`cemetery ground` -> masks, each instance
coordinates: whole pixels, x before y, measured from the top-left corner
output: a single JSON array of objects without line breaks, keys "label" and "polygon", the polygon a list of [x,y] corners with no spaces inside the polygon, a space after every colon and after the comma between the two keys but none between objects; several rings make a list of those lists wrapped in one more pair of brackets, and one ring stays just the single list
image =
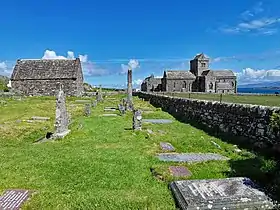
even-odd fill
[{"label": "cemetery ground", "polygon": [[[280,95],[248,95],[244,95],[226,94],[222,94],[222,102],[236,103],[249,104],[254,104],[268,106],[280,106]],[[220,94],[208,93],[210,94],[190,93],[165,93],[163,94],[174,96],[186,98],[196,99],[205,100],[220,101]]]},{"label": "cemetery ground", "polygon": [[[237,146],[212,136],[188,124],[177,121],[170,115],[144,101],[134,97],[135,107],[145,111],[142,118],[162,118],[175,120],[170,124],[155,124],[143,123],[141,131],[132,131],[132,113],[128,113],[122,116],[104,117],[104,107],[117,106],[125,95],[113,95],[110,100],[106,99],[93,108],[89,117],[83,116],[84,105],[75,103],[76,98],[67,98],[67,106],[72,118],[72,123],[69,127],[71,133],[61,140],[34,144],[37,139],[53,129],[55,114],[55,97],[26,97],[21,100],[5,99],[5,103],[0,104],[0,194],[7,189],[24,189],[36,191],[24,206],[24,209],[175,209],[175,203],[167,184],[172,180],[221,178],[235,176],[246,176],[266,186],[272,186],[273,179],[271,174],[275,173],[277,162],[270,158],[263,157],[243,148],[236,153]],[[218,153],[231,159],[226,161],[212,161],[191,164],[163,162],[157,159],[155,155],[162,152],[159,142],[170,142],[178,152],[186,153],[193,152]],[[168,169],[171,166],[186,166],[193,174],[189,177],[172,177]],[[33,116],[51,117],[49,121],[27,121]],[[157,172],[155,176],[151,173],[151,169]],[[275,192],[270,188],[270,192]]]}]

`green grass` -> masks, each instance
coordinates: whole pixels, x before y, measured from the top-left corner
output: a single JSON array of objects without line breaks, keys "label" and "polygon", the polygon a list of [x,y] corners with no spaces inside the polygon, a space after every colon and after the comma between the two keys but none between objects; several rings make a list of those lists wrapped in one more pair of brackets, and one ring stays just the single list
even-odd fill
[{"label": "green grass", "polygon": [[[82,116],[83,105],[73,105],[75,98],[68,98],[67,103],[74,120],[70,127],[72,132],[62,140],[38,144],[33,144],[34,141],[48,131],[52,131],[55,114],[55,100],[51,97],[28,97],[20,101],[9,99],[6,106],[2,105],[0,109],[0,191],[13,188],[34,190],[38,192],[25,204],[24,209],[171,209],[175,209],[174,201],[168,187],[168,183],[173,180],[168,171],[168,165],[183,165],[188,167],[193,174],[189,179],[201,179],[229,177],[235,170],[244,171],[253,175],[265,173],[275,167],[274,161],[263,159],[245,150],[238,154],[234,152],[234,146],[209,135],[187,124],[181,123],[168,114],[134,97],[135,106],[142,109],[152,109],[153,113],[143,114],[143,118],[166,118],[176,120],[171,124],[158,125],[148,124],[143,124],[143,131],[135,132],[131,130],[132,124],[132,114],[128,112],[125,116],[109,117],[101,117],[104,107],[117,105],[119,101],[106,100],[93,109],[91,117]],[[230,157],[231,161],[210,161],[206,163],[188,164],[164,163],[155,158],[156,153],[160,153],[159,142],[167,141],[173,144],[178,152],[214,152]],[[34,123],[16,122],[18,119],[25,120],[33,116],[50,116],[52,121]],[[164,181],[160,181],[151,175],[150,171],[151,167],[156,169],[163,177]],[[209,141],[216,141],[223,149],[219,149]],[[110,96],[121,100],[122,95]],[[259,161],[257,166],[248,160]],[[148,134],[147,129],[151,129],[154,134]],[[232,163],[240,163],[237,167]]]},{"label": "green grass", "polygon": [[[252,104],[268,106],[280,106],[280,95],[241,95],[227,94],[223,94],[222,97],[222,102],[238,103],[247,104]],[[180,97],[196,99],[209,100],[216,101],[220,101],[220,94],[210,94],[212,93],[207,94],[191,93],[192,94],[186,93],[165,93],[165,95],[176,96]]]}]

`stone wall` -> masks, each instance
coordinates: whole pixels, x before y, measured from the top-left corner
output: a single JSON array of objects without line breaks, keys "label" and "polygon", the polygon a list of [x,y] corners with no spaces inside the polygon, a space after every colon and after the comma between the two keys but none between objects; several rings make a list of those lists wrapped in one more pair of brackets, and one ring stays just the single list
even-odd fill
[{"label": "stone wall", "polygon": [[211,101],[207,101],[174,97],[156,94],[141,92],[134,93],[143,99],[149,100],[151,104],[157,107],[160,107],[174,116],[184,120],[188,120],[205,126],[217,132],[227,133],[232,136],[245,137],[246,141],[257,148],[267,149],[270,151],[280,152],[280,130],[274,129],[270,126],[270,117],[274,111],[280,114],[280,107],[270,107],[253,105],[226,103],[222,103]]},{"label": "stone wall", "polygon": [[66,95],[69,96],[81,96],[81,88],[78,87],[81,86],[81,85],[79,81],[70,79],[59,79],[55,80],[20,80],[12,81],[12,88],[16,90],[21,92],[24,95],[41,96],[39,95],[51,96],[55,96],[59,90],[60,86],[60,84],[62,84],[62,88]]}]

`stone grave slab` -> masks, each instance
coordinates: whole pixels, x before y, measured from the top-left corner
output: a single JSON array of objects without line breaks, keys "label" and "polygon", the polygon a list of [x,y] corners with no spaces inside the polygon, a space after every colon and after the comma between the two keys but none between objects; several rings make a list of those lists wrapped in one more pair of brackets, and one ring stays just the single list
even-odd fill
[{"label": "stone grave slab", "polygon": [[158,155],[158,157],[161,161],[180,162],[186,162],[190,163],[197,162],[201,162],[213,160],[229,160],[229,158],[222,156],[218,154],[210,153],[180,153],[182,154],[176,153],[162,153]]},{"label": "stone grave slab", "polygon": [[192,175],[192,174],[186,167],[182,166],[170,166],[169,169],[170,172],[173,176],[178,177],[188,176],[188,177]]},{"label": "stone grave slab", "polygon": [[6,210],[19,210],[22,204],[27,201],[31,193],[30,191],[26,190],[6,190],[2,196],[0,196],[0,209]]},{"label": "stone grave slab", "polygon": [[221,210],[232,209],[272,209],[273,205],[271,199],[260,190],[257,187],[251,180],[245,177],[237,177],[233,178],[220,179],[200,180],[191,180],[177,181],[171,182],[170,187],[173,194],[177,203],[181,209],[185,210],[192,209],[192,210],[197,209],[203,210],[210,209],[217,209]]},{"label": "stone grave slab", "polygon": [[114,108],[104,108],[104,111],[113,111],[113,112],[117,110]]},{"label": "stone grave slab", "polygon": [[165,142],[160,142],[160,146],[163,151],[175,151],[175,147],[174,149],[173,145],[169,144],[171,143]]},{"label": "stone grave slab", "polygon": [[174,122],[172,120],[166,119],[143,119],[143,122],[147,123],[160,124],[168,124]]},{"label": "stone grave slab", "polygon": [[42,117],[38,116],[34,116],[30,118],[32,119],[31,120],[45,121],[51,120],[50,119],[50,117]]},{"label": "stone grave slab", "polygon": [[101,116],[109,117],[118,116],[117,114],[102,114]]},{"label": "stone grave slab", "polygon": [[89,103],[90,105],[91,101],[89,100],[75,100],[75,103]]}]

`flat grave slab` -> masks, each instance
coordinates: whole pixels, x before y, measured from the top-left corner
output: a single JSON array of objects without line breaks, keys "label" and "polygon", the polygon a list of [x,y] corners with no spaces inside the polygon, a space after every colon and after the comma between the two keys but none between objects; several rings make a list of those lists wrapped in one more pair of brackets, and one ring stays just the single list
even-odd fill
[{"label": "flat grave slab", "polygon": [[165,142],[160,142],[160,146],[163,151],[175,151],[175,147],[174,149],[173,145],[169,144],[171,143]]},{"label": "flat grave slab", "polygon": [[174,122],[172,120],[166,119],[144,119],[141,121],[146,123],[161,124],[168,124]]},{"label": "flat grave slab", "polygon": [[34,116],[30,118],[32,119],[31,120],[45,121],[51,120],[50,119],[50,117],[44,117],[38,116]]},{"label": "flat grave slab", "polygon": [[182,166],[171,166],[170,165],[169,170],[171,174],[172,175],[176,177],[191,176],[192,174],[186,167]]},{"label": "flat grave slab", "polygon": [[217,209],[221,210],[232,209],[272,209],[273,205],[271,199],[258,189],[254,183],[250,179],[243,177],[237,177],[233,178],[220,179],[198,180],[191,180],[177,181],[171,182],[170,187],[173,194],[177,203],[181,209],[186,210],[193,209],[191,210],[198,209],[202,210],[211,209]]},{"label": "flat grave slab", "polygon": [[116,111],[116,109],[114,108],[104,108],[104,111]]},{"label": "flat grave slab", "polygon": [[161,161],[180,162],[186,162],[190,163],[195,162],[201,162],[213,160],[229,160],[229,158],[222,156],[218,154],[210,153],[180,153],[182,154],[176,153],[162,153],[158,155],[158,157]]},{"label": "flat grave slab", "polygon": [[91,103],[91,100],[75,100],[75,103]]},{"label": "flat grave slab", "polygon": [[115,116],[119,116],[116,114],[103,114],[100,116],[110,117]]},{"label": "flat grave slab", "polygon": [[19,210],[21,206],[29,197],[31,193],[27,190],[6,190],[2,196],[0,196],[0,209],[6,210]]}]

